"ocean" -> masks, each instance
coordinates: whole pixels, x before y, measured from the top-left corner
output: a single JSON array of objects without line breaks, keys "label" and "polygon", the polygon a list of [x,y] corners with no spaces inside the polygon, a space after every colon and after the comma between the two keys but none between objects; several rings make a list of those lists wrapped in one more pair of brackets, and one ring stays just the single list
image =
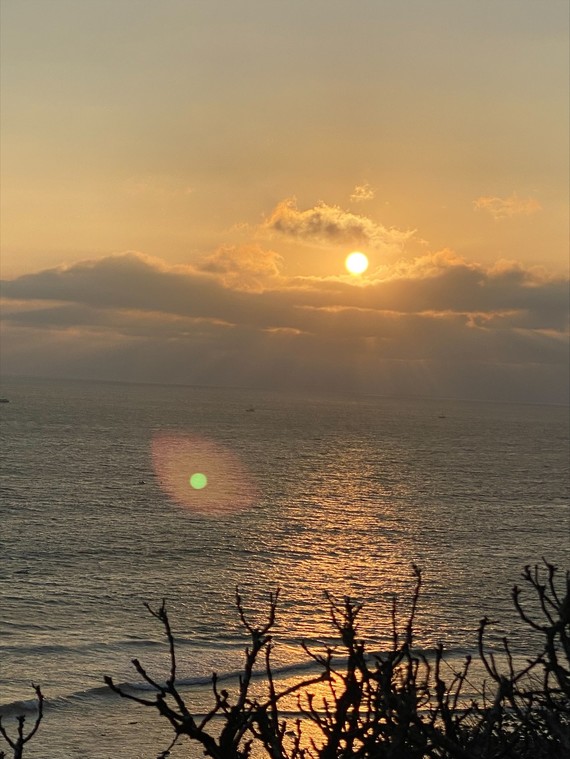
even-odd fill
[{"label": "ocean", "polygon": [[[316,645],[332,635],[325,591],[340,599],[347,594],[364,603],[362,633],[376,651],[389,646],[389,608],[396,593],[404,616],[413,586],[412,562],[421,567],[424,579],[415,642],[424,651],[443,641],[452,662],[475,650],[477,623],[484,614],[493,620],[490,648],[508,633],[518,654],[530,653],[534,640],[517,622],[509,592],[525,566],[545,558],[563,568],[570,566],[569,449],[567,407],[280,393],[251,390],[5,378],[1,383],[0,426],[2,461],[0,595],[0,710],[10,730],[12,716],[31,707],[32,683],[40,684],[47,700],[44,721],[25,752],[28,759],[154,759],[170,742],[170,729],[151,711],[120,699],[103,684],[104,674],[139,689],[143,682],[130,663],[136,656],[157,679],[167,675],[168,659],[161,628],[144,607],[166,601],[178,646],[179,676],[198,711],[208,703],[211,671],[228,678],[238,669],[246,639],[235,608],[236,585],[252,618],[263,619],[269,591],[282,588],[275,635],[276,676],[283,680],[308,670],[301,642]],[[173,757],[197,756],[182,742],[172,753]]]}]

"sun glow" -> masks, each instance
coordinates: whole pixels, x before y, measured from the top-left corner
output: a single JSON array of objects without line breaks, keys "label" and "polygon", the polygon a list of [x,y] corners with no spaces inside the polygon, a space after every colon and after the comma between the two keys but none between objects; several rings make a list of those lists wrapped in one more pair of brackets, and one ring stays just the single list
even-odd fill
[{"label": "sun glow", "polygon": [[345,265],[347,270],[350,274],[357,275],[364,273],[367,270],[369,263],[367,256],[363,253],[358,251],[354,251],[348,255],[345,261]]}]

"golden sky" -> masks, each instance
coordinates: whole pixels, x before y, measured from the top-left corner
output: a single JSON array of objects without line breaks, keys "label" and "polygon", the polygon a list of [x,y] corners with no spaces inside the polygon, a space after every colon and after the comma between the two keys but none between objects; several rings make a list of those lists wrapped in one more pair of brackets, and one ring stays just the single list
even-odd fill
[{"label": "golden sky", "polygon": [[[351,391],[564,402],[567,393],[568,233],[568,8],[566,0],[480,0],[476,3],[453,0],[302,0],[1,0],[3,373],[276,387],[304,387]],[[361,277],[348,276],[343,262],[352,249],[365,252],[371,265]]]}]

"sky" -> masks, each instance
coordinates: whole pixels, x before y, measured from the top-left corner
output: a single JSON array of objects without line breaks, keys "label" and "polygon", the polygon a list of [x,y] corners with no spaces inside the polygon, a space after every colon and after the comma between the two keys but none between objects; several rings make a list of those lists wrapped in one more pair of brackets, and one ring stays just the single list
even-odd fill
[{"label": "sky", "polygon": [[[16,375],[549,403],[568,403],[568,255],[569,229],[568,86],[569,10],[566,0],[342,0],[1,0],[1,371]],[[345,271],[345,257],[357,249],[369,258],[368,270],[358,277]]]}]

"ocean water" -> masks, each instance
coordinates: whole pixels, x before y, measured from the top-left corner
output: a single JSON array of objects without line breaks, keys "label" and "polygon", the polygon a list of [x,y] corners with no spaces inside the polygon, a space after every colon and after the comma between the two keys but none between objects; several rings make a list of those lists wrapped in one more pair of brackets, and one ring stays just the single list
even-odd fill
[{"label": "ocean water", "polygon": [[[0,404],[2,474],[0,545],[0,708],[10,728],[12,716],[31,706],[32,682],[40,684],[47,700],[45,718],[26,755],[56,759],[152,759],[169,744],[170,731],[153,712],[121,700],[103,685],[104,674],[139,688],[142,681],[129,662],[136,656],[158,680],[169,670],[161,627],[143,607],[166,600],[178,645],[179,675],[196,710],[207,706],[211,671],[228,677],[238,669],[245,640],[235,608],[235,587],[239,586],[248,612],[257,620],[265,615],[268,591],[281,587],[275,650],[277,675],[282,681],[305,670],[307,659],[299,644],[331,639],[325,589],[338,597],[348,594],[365,603],[361,631],[376,651],[388,647],[390,603],[396,593],[404,616],[412,586],[411,562],[423,568],[424,584],[417,623],[417,646],[427,650],[441,640],[454,661],[475,650],[477,622],[484,614],[494,620],[491,648],[507,632],[519,653],[531,653],[533,638],[517,624],[509,593],[524,566],[546,558],[564,568],[570,566],[568,475],[568,409],[558,407],[358,397],[291,395],[246,390],[5,379],[0,391],[11,402]],[[206,487],[192,488],[191,474],[207,475]],[[195,756],[184,743],[171,756]]]}]

